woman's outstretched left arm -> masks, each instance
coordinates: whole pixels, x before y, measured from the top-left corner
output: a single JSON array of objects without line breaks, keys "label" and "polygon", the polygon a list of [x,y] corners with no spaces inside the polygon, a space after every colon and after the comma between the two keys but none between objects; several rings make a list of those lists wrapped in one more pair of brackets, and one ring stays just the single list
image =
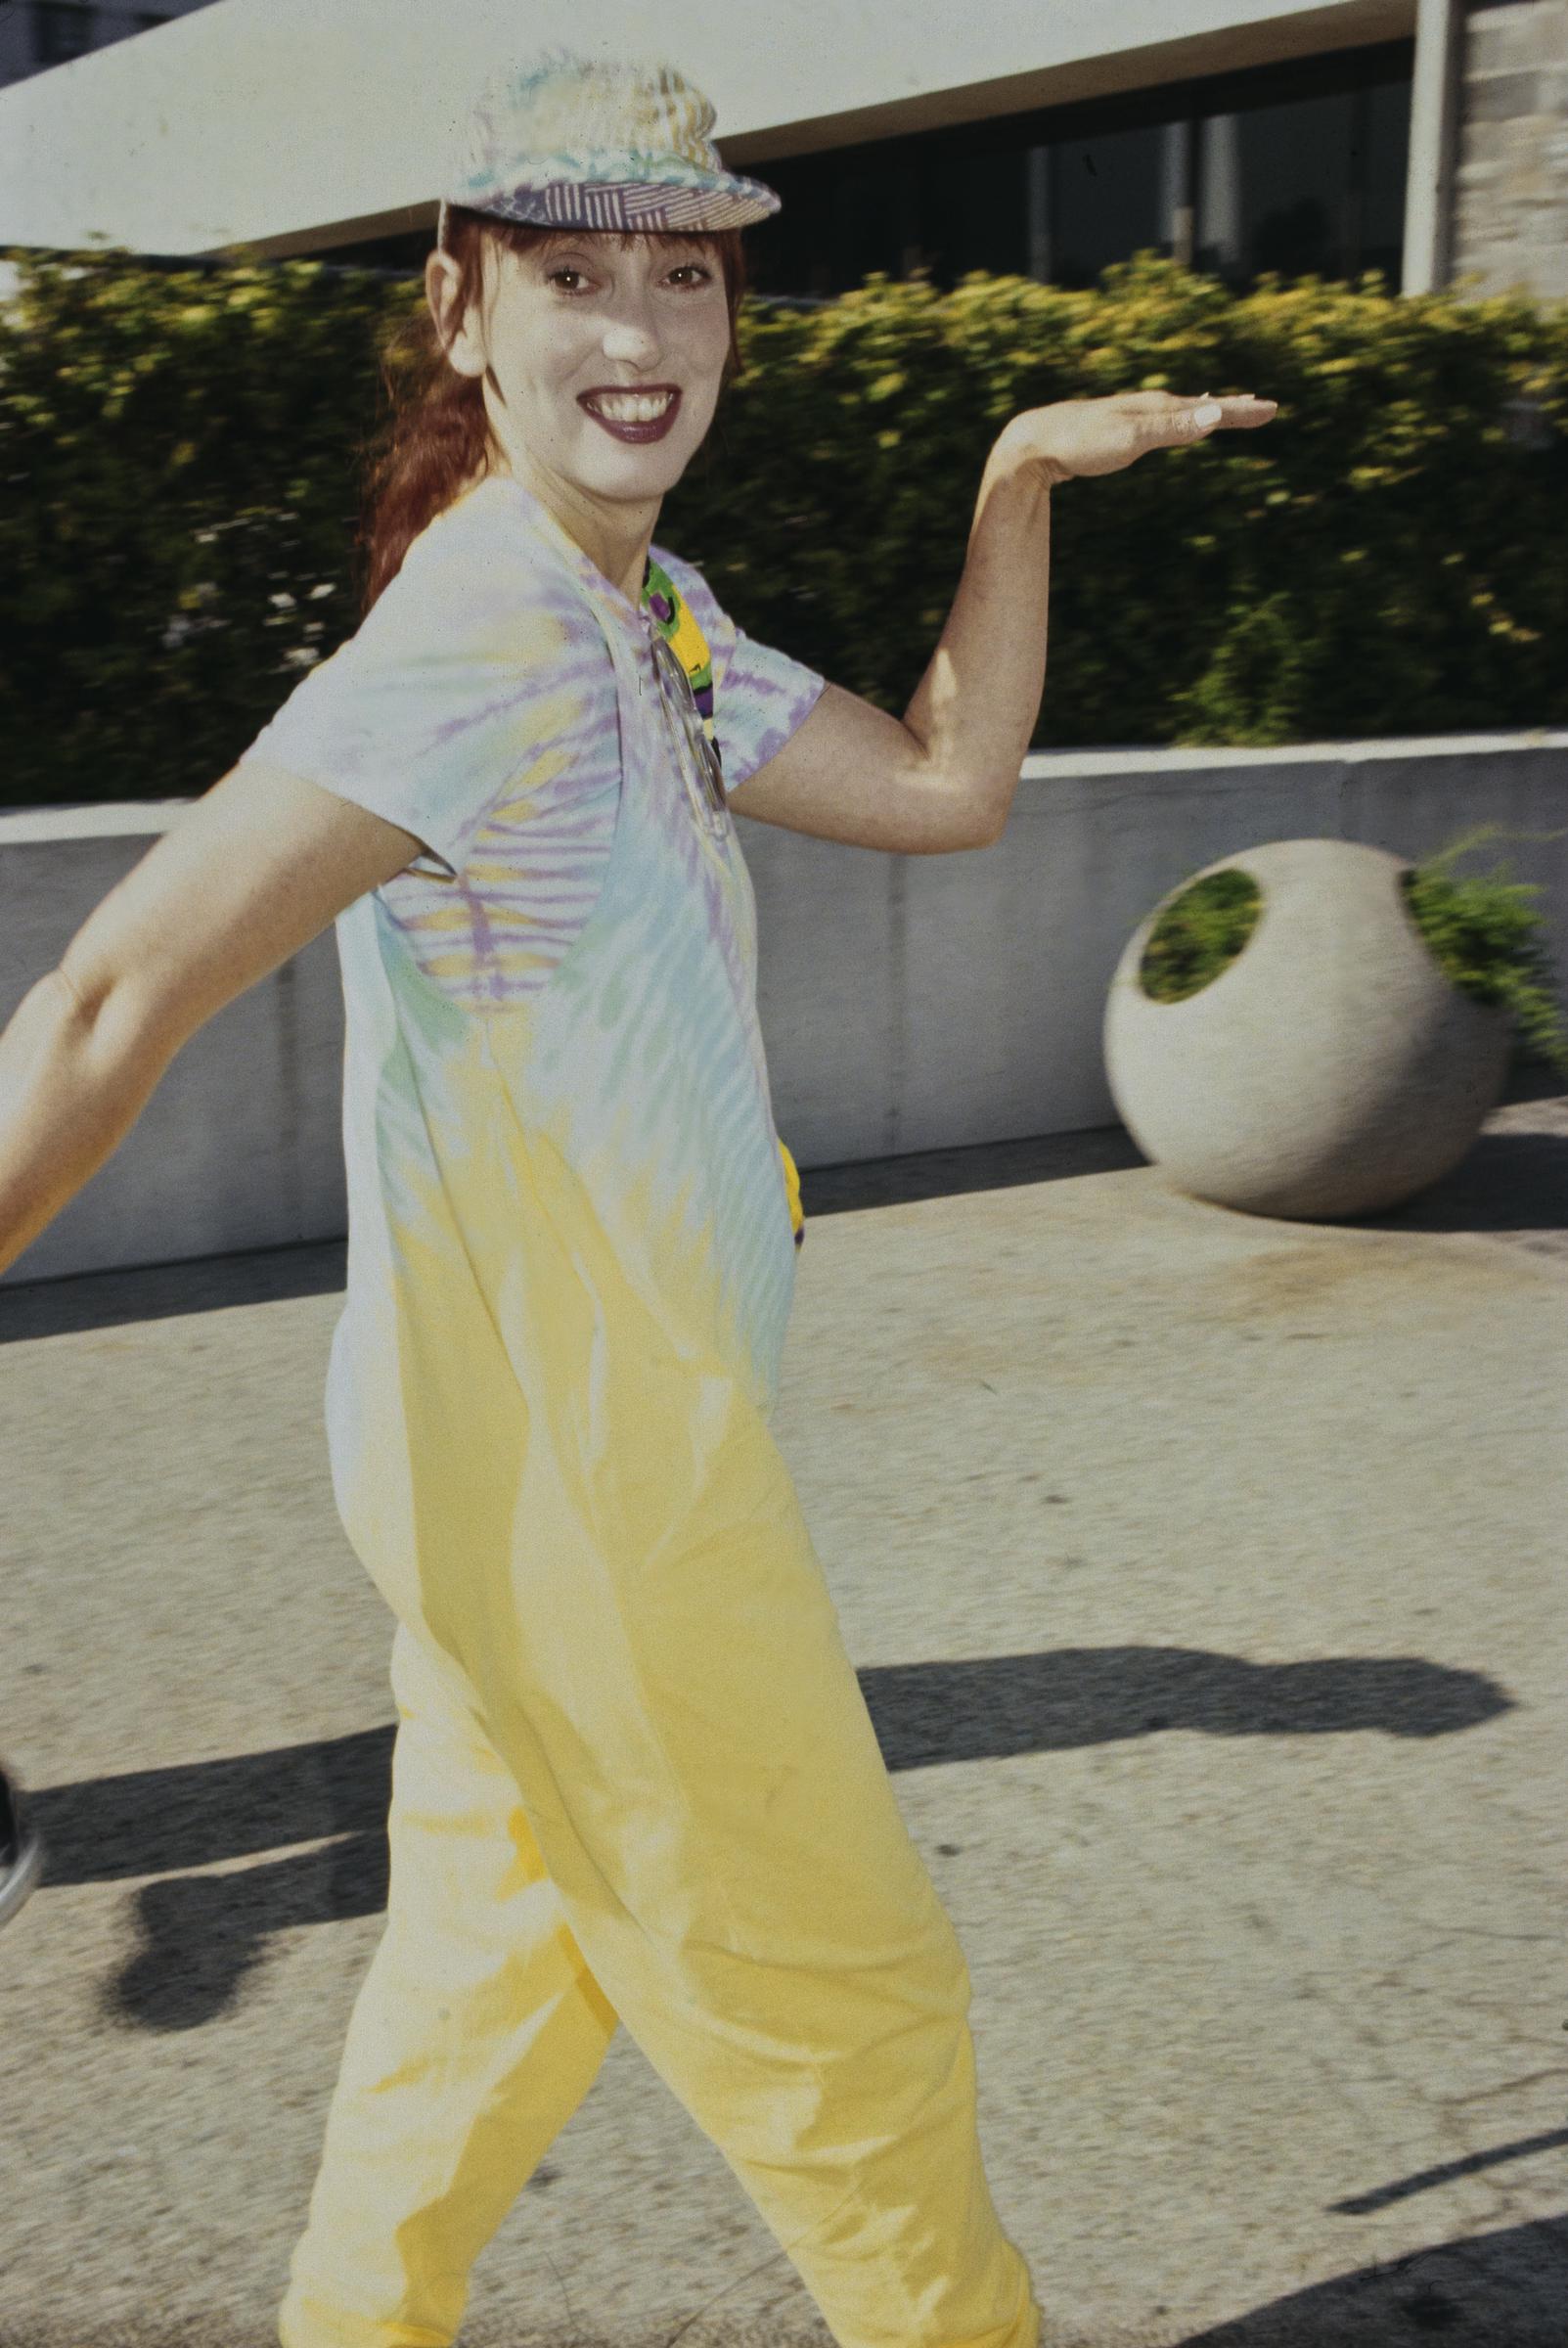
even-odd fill
[{"label": "woman's outstretched left arm", "polygon": [[1006,425],[986,459],[961,581],[941,638],[902,720],[831,682],[779,752],[736,790],[734,812],[833,840],[905,853],[936,853],[992,843],[1004,831],[1039,709],[1045,680],[1052,491],[1065,479],[1120,470],[1153,449],[1188,444],[1223,427],[1250,429],[1271,421],[1277,403],[1247,395],[1215,399],[1148,391],[1025,410]]}]

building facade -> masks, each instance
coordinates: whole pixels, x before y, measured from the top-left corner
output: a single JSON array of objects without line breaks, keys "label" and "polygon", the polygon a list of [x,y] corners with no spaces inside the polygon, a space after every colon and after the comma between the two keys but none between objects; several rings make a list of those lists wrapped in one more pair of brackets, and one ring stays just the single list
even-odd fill
[{"label": "building facade", "polygon": [[[1414,42],[1411,38],[963,123],[774,159],[756,166],[784,199],[782,213],[747,232],[749,267],[759,294],[831,297],[878,271],[900,278],[920,270],[947,289],[969,271],[1018,274],[1070,287],[1092,286],[1107,265],[1146,248],[1245,286],[1267,270],[1354,280],[1374,269],[1396,290],[1401,280]],[[333,247],[333,258],[417,267],[429,244],[425,234]]]},{"label": "building facade", "polygon": [[[794,300],[832,297],[878,271],[951,287],[970,271],[1007,272],[1078,288],[1140,249],[1169,255],[1242,289],[1268,272],[1358,282],[1373,271],[1395,292],[1451,284],[1471,292],[1568,296],[1568,0],[1336,0],[1332,3],[1101,0],[1089,33],[1068,38],[1040,2],[967,27],[952,0],[904,0],[898,72],[883,56],[816,58],[807,0],[794,0],[797,39],[777,15],[778,55],[750,106],[721,108],[726,160],[778,186],[784,209],[747,236],[756,292]],[[289,31],[290,0],[212,10],[200,42],[124,40],[174,16],[199,17],[211,0],[163,0],[148,11],[91,0],[21,0],[0,14],[0,82],[32,75],[26,89],[0,93],[0,244],[69,242],[62,231],[8,227],[3,152],[9,110],[52,158],[75,122],[84,148],[123,58],[130,99],[147,110],[148,65],[166,60],[165,158],[179,171],[182,138],[201,140],[202,92],[270,72]],[[300,188],[311,186],[309,154],[269,192],[264,171],[232,232],[209,243],[412,270],[427,251],[434,209],[410,164],[408,201],[393,204],[384,167],[363,173],[364,195],[329,193],[340,157],[320,173],[322,217],[299,216]],[[143,193],[116,241],[166,254],[203,249],[200,233],[175,220],[161,229]],[[223,160],[213,160],[196,216],[220,229]],[[934,61],[918,90],[906,61],[924,50]],[[251,167],[242,121],[226,158]],[[389,35],[406,0],[380,0]],[[849,64],[859,69],[858,106],[841,88]],[[68,84],[82,95],[78,109],[53,103]],[[448,23],[462,32],[463,0],[449,0]],[[114,42],[117,58],[77,62]],[[366,0],[337,0],[346,17]]]}]

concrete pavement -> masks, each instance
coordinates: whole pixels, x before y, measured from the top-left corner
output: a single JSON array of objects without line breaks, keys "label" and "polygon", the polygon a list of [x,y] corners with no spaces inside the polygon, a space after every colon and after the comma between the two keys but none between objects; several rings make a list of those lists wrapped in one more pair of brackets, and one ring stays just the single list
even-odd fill
[{"label": "concrete pavement", "polygon": [[[807,1175],[808,1235],[779,1422],[903,1807],[970,1958],[987,2165],[1005,2221],[1033,2263],[1053,2348],[1380,2348],[1437,2333],[1456,2348],[1562,2348],[1568,2333],[1568,2024],[1562,1969],[1564,1523],[1568,1516],[1568,1098],[1517,1083],[1464,1167],[1409,1208],[1357,1225],[1295,1225],[1215,1209],[1173,1194],[1117,1130]],[[321,1429],[321,1388],[343,1265],[334,1246],[12,1287],[0,1299],[6,1600],[0,1634],[0,1743],[34,1790],[51,1850],[46,1883],[0,1940],[0,2341],[4,2348],[268,2348],[350,2005],[378,1933],[389,1738],[388,1622],[336,1523]],[[621,2032],[594,2089],[479,2265],[464,2348],[794,2348],[829,2336],[734,2178]]]}]

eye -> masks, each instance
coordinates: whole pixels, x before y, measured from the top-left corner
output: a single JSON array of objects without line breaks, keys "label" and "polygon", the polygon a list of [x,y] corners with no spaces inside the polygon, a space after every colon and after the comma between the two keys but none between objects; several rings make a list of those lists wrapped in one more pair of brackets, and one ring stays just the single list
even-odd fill
[{"label": "eye", "polygon": [[712,282],[712,272],[702,263],[689,263],[680,265],[670,273],[674,276],[694,274],[703,282]]},{"label": "eye", "polygon": [[552,284],[562,278],[569,277],[580,278],[584,273],[570,265],[562,265],[546,273],[546,282]]}]

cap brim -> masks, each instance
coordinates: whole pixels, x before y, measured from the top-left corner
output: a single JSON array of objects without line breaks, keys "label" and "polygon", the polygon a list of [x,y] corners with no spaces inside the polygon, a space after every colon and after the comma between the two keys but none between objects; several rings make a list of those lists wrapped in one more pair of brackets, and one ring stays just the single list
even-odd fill
[{"label": "cap brim", "polygon": [[688,181],[604,182],[553,181],[471,198],[457,197],[448,200],[494,217],[534,225],[639,233],[696,231],[744,227],[779,212],[783,198],[763,183],[737,175],[725,175],[696,186]]}]

